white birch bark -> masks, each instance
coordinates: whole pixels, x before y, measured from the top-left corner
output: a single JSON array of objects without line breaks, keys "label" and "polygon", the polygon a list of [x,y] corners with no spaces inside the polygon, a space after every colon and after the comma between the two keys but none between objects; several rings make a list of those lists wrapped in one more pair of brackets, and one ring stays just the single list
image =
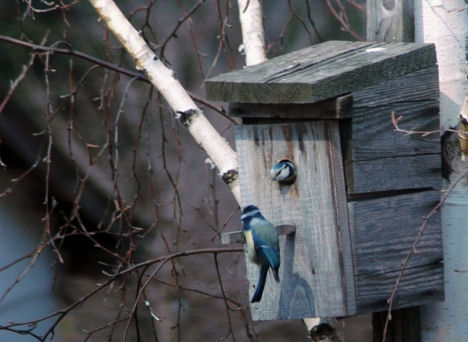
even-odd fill
[{"label": "white birch bark", "polygon": [[266,60],[264,33],[262,14],[262,8],[260,0],[238,0],[239,11],[239,15],[241,26],[243,45],[246,58],[246,65],[248,66],[260,63]]},{"label": "white birch bark", "polygon": [[209,122],[182,86],[178,80],[174,78],[173,71],[168,68],[160,61],[112,0],[89,0],[105,24],[134,59],[138,70],[142,70],[151,82],[163,96],[174,112],[179,114],[182,121],[197,143],[207,154],[219,171],[220,175],[230,188],[238,203],[240,203],[240,194],[237,176],[238,165],[236,153]]},{"label": "white birch bark", "polygon": [[[468,181],[463,180],[455,188],[446,201],[442,210],[445,280],[445,302],[421,307],[422,341],[466,341],[468,334],[468,224],[467,216],[468,210]],[[415,25],[416,41],[423,42],[431,42],[436,44],[439,71],[441,98],[441,126],[446,127],[456,125],[467,87],[467,68],[466,59],[468,36],[468,18],[467,3],[463,0],[415,0]],[[456,171],[452,177],[457,177]]]}]

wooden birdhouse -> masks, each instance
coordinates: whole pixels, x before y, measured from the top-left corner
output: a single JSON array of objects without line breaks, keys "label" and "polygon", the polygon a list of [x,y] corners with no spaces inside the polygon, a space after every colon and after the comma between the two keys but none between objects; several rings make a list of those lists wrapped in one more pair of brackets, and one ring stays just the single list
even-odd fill
[{"label": "wooden birdhouse", "polygon": [[[336,317],[387,310],[387,302],[398,279],[403,262],[417,237],[424,219],[440,199],[440,168],[441,164],[439,135],[406,134],[396,131],[391,119],[391,113],[402,117],[399,125],[411,131],[429,131],[439,129],[439,90],[435,48],[433,44],[349,42],[330,41],[275,58],[260,64],[212,78],[206,82],[207,97],[212,100],[229,102],[229,114],[243,121],[234,131],[238,156],[242,206],[256,204],[267,219],[275,225],[295,225],[295,233],[280,236],[281,262],[279,284],[269,275],[261,302],[251,305],[254,320],[295,319],[320,316]],[[443,260],[440,215],[431,217],[405,270],[393,303],[393,309],[424,304],[443,299]],[[293,183],[272,181],[269,170],[278,160],[288,160],[295,164],[297,175]],[[247,261],[247,273],[251,297],[259,275],[258,267]]]}]

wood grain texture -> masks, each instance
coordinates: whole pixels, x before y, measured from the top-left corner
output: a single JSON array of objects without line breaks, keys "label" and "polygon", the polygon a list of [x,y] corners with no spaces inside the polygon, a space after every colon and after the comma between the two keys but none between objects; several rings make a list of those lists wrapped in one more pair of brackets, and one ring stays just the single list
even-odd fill
[{"label": "wood grain texture", "polygon": [[395,112],[397,116],[403,116],[399,127],[409,130],[429,131],[438,130],[439,126],[439,108],[438,104],[439,92],[437,67],[433,66],[357,91],[353,93],[353,102],[352,119],[350,123],[342,126],[343,145],[348,194],[364,193],[368,192],[432,187],[439,188],[440,184],[439,176],[441,167],[439,134],[434,134],[424,137],[419,134],[408,135],[401,132],[396,132],[391,120],[391,112]]},{"label": "wood grain texture", "polygon": [[[422,218],[427,215],[440,199],[440,191],[426,191],[417,193],[353,202],[349,202],[350,225],[355,247],[354,252],[357,299],[357,313],[362,313],[385,310],[387,306],[386,301],[389,297],[397,279],[401,265],[410,249],[422,223]],[[443,298],[443,261],[440,214],[431,218],[417,247],[417,251],[410,260],[404,274],[403,278],[394,308],[416,305]]]},{"label": "wood grain texture", "polygon": [[435,47],[431,44],[403,43],[377,43],[330,41],[274,58],[266,62],[226,74],[219,75],[206,81],[206,93],[208,98],[212,100],[243,103],[313,103],[353,92],[359,89],[387,80],[402,76],[417,70],[436,64]]},{"label": "wood grain texture", "polygon": [[[366,5],[367,11],[367,41],[413,41],[414,37],[414,11],[413,0],[368,0]],[[399,312],[393,310],[394,320],[391,321],[389,334],[387,334],[387,341],[392,342],[417,342],[421,341],[420,330],[420,323],[419,314],[414,314],[413,308],[399,310]],[[424,149],[431,148],[426,144],[419,144],[419,142],[410,140],[413,136],[408,136],[407,138],[411,151],[405,155],[413,155],[417,153],[422,153],[420,149]],[[406,97],[408,101],[413,102],[418,100],[420,93],[409,88],[407,92],[399,92],[399,97],[405,96],[411,94],[411,97]],[[382,340],[384,323],[379,325],[373,324],[374,340],[376,342]],[[373,314],[373,323],[378,322],[380,320],[386,321],[386,312]],[[437,89],[436,91],[438,95],[438,79],[433,80],[429,74],[428,86],[425,90],[427,91],[436,85]],[[426,104],[420,103],[430,114],[431,100],[431,94],[428,98],[421,98]],[[433,128],[438,130],[438,96],[437,101],[434,114],[437,118],[437,126]],[[425,83],[411,82],[411,84],[421,90],[421,86]],[[396,115],[401,115],[402,108],[395,108]],[[393,89],[399,90],[407,84],[402,82],[399,86]],[[401,174],[407,173],[409,169],[405,167],[401,170]],[[391,95],[388,99],[395,99]]]},{"label": "wood grain texture", "polygon": [[[221,244],[244,244],[246,243],[245,236],[243,232],[244,231],[235,231],[231,232],[221,233]],[[293,225],[279,225],[275,227],[278,231],[278,235],[290,235],[295,233],[296,229],[297,228]]]},{"label": "wood grain texture", "polygon": [[230,232],[222,233],[221,236],[221,244],[245,244],[246,242],[245,237],[242,231],[233,231],[235,232]]},{"label": "wood grain texture", "polygon": [[233,117],[252,118],[260,119],[265,118],[290,119],[343,119],[351,117],[352,103],[352,94],[345,95],[311,104],[297,104],[293,103],[277,104],[238,103],[231,103],[229,106],[229,115]]},{"label": "wood grain texture", "polygon": [[346,174],[348,195],[364,194],[365,193],[390,191],[410,189],[421,189],[428,188],[439,189],[441,185],[441,157],[439,153],[433,154],[426,154],[411,156],[403,156],[372,159],[354,162],[347,165],[347,172]]},{"label": "wood grain texture", "polygon": [[[280,275],[281,283],[275,283],[269,275],[262,301],[251,306],[253,320],[294,319],[319,316],[342,316],[355,312],[354,302],[355,294],[345,192],[341,160],[338,124],[334,121],[317,121],[291,124],[247,125],[236,127],[236,144],[239,157],[239,175],[243,206],[250,204],[258,205],[265,217],[274,224],[294,224],[297,228],[295,234],[280,237],[281,260]],[[289,159],[297,165],[297,180],[291,185],[280,185],[269,178],[269,168],[280,159]],[[247,262],[247,275],[250,285],[250,297],[260,273],[257,266]]]},{"label": "wood grain texture", "polygon": [[384,41],[388,42],[395,41],[411,42],[414,41],[414,9],[413,0],[368,0],[366,5],[367,13],[367,41]]},{"label": "wood grain texture", "polygon": [[403,118],[400,123],[401,128],[409,130],[439,130],[439,124],[439,92],[437,66],[432,66],[398,78],[380,83],[353,93],[352,133],[349,137],[353,145],[352,154],[345,157],[355,160],[361,160],[400,155],[412,155],[424,153],[440,153],[440,143],[436,134],[424,137],[420,135],[406,135],[400,132],[395,132],[391,119],[392,111]]},{"label": "wood grain texture", "polygon": [[[443,266],[442,262],[426,265],[422,265],[416,268],[409,269],[405,271],[403,279],[400,284],[398,294],[394,301],[393,309],[410,307],[428,304],[437,301],[441,301],[444,299]],[[357,281],[359,289],[359,293],[357,297],[357,313],[360,314],[370,313],[387,309],[388,305],[387,301],[389,297],[398,276],[400,272],[396,271],[374,276],[376,277],[364,276],[357,277]]]}]

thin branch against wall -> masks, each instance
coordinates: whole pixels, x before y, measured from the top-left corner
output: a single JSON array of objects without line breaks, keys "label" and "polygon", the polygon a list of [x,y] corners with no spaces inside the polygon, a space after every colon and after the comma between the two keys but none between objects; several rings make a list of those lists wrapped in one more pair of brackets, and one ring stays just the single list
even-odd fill
[{"label": "thin branch against wall", "polygon": [[464,132],[463,130],[459,130],[455,129],[447,128],[436,130],[429,131],[417,130],[412,130],[404,129],[400,127],[400,123],[404,118],[405,117],[401,116],[396,117],[396,113],[392,111],[391,115],[392,125],[393,125],[396,132],[404,133],[406,135],[420,135],[421,137],[425,137],[434,134],[439,134],[445,132],[449,132],[458,134],[463,135],[468,135],[468,132]]},{"label": "thin branch against wall", "polygon": [[439,211],[444,204],[448,197],[453,191],[453,190],[460,181],[468,177],[468,167],[464,172],[457,176],[457,177],[443,193],[441,200],[438,202],[436,206],[432,208],[428,215],[423,218],[421,226],[418,228],[418,232],[413,242],[412,246],[403,262],[398,275],[397,279],[393,288],[390,296],[387,301],[388,305],[387,316],[384,327],[382,339],[382,342],[385,342],[390,322],[392,319],[392,308],[401,282],[404,274],[404,272],[407,267],[410,260],[414,253],[417,253],[417,246],[428,224],[430,219]]},{"label": "thin branch against wall", "polygon": [[[417,234],[412,245],[403,261],[390,296],[387,301],[388,304],[387,315],[384,326],[382,337],[382,342],[386,342],[387,334],[392,316],[392,308],[405,272],[410,260],[415,253],[417,253],[417,247],[422,236],[432,217],[439,212],[449,196],[460,182],[468,177],[468,168],[461,170],[451,182],[448,188],[442,191],[442,196],[440,200],[430,211],[426,216],[422,218],[422,222],[417,231]],[[428,131],[416,130],[407,130],[400,127],[400,123],[403,119],[403,116],[396,117],[395,112],[391,112],[391,120],[396,132],[402,133],[406,135],[419,135],[422,137],[426,137],[433,134],[439,135],[442,132],[446,132],[460,136],[468,136],[467,133],[462,130],[450,129]],[[452,154],[457,154],[453,151],[448,151]],[[445,148],[450,148],[450,146],[442,146]],[[447,156],[443,156],[443,160],[447,158]]]}]

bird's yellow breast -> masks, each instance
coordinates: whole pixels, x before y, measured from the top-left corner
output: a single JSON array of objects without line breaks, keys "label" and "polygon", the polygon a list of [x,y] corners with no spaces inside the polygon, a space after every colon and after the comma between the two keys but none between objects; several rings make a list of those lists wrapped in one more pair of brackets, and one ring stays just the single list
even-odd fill
[{"label": "bird's yellow breast", "polygon": [[251,230],[247,230],[249,231],[244,231],[244,235],[246,240],[246,246],[248,258],[253,262],[256,263],[258,263],[257,256],[256,256],[254,244]]}]

